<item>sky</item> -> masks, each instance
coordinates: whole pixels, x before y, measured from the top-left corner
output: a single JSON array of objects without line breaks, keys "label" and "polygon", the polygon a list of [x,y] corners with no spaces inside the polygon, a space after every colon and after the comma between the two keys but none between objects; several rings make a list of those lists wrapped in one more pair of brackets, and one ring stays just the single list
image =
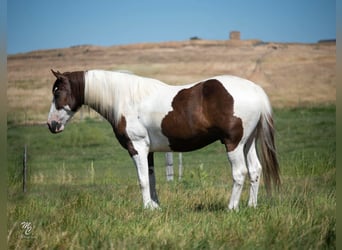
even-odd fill
[{"label": "sky", "polygon": [[224,40],[228,39],[230,31],[237,30],[241,32],[241,39],[259,39],[266,42],[291,42],[314,43],[322,39],[336,39],[336,0],[158,0],[29,0],[9,0],[7,4],[7,53],[12,54],[44,49],[64,48],[79,45],[94,45],[107,46],[149,42],[178,41],[188,40],[192,37],[196,36],[202,39],[219,40]]}]

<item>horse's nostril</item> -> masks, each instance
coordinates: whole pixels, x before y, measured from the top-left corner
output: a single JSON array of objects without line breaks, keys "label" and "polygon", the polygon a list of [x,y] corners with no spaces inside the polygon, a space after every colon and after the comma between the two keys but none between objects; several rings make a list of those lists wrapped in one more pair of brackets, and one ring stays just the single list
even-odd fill
[{"label": "horse's nostril", "polygon": [[52,122],[47,122],[48,127],[51,132],[53,133],[57,133],[60,129],[62,125],[62,124],[55,121],[50,121]]},{"label": "horse's nostril", "polygon": [[50,123],[48,122],[47,121],[47,125],[50,131],[52,132],[52,128]]},{"label": "horse's nostril", "polygon": [[56,121],[52,121],[51,123],[51,127],[55,129],[57,128],[58,124]]}]

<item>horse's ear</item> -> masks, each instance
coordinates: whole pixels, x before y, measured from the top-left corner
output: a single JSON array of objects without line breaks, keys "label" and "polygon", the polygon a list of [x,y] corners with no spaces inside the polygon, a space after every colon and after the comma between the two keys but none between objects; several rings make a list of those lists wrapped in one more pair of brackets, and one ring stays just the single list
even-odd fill
[{"label": "horse's ear", "polygon": [[57,79],[62,79],[66,77],[61,73],[59,71],[55,72],[52,68],[51,71]]}]

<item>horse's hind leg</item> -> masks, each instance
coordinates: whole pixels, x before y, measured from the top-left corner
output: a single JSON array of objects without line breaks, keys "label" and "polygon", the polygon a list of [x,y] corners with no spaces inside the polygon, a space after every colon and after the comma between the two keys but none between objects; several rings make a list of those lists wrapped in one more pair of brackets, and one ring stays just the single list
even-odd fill
[{"label": "horse's hind leg", "polygon": [[158,204],[159,204],[159,202],[156,190],[156,182],[154,168],[154,157],[153,152],[150,152],[148,155],[148,159],[149,177],[149,183],[150,187],[151,199]]},{"label": "horse's hind leg", "polygon": [[249,171],[250,181],[250,193],[248,205],[252,207],[256,207],[257,203],[257,199],[260,180],[261,170],[262,169],[256,150],[255,140],[254,138],[247,153],[248,173]]},{"label": "horse's hind leg", "polygon": [[228,207],[230,209],[238,209],[239,202],[244,182],[246,174],[247,174],[247,169],[245,160],[243,144],[239,144],[234,150],[228,152],[228,158],[231,164],[232,169],[233,181],[233,188]]}]

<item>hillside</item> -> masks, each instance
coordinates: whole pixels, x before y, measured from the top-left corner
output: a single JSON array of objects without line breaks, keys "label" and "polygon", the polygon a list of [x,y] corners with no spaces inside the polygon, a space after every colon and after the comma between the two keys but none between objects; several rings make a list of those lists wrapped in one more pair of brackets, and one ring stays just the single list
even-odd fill
[{"label": "hillside", "polygon": [[38,51],[8,56],[8,84],[7,88],[8,100],[8,122],[13,123],[41,123],[45,122],[51,101],[51,89],[54,79],[49,69],[58,70],[62,72],[87,69],[128,70],[143,76],[156,78],[170,84],[182,84],[197,81],[212,76],[223,74],[232,74],[252,80],[260,84],[266,90],[274,107],[284,107],[334,103],[336,99],[336,47],[335,43],[301,44],[265,43],[257,40],[243,41],[216,41],[195,40],[189,41],[140,44],[106,47],[85,45],[62,49]]}]

